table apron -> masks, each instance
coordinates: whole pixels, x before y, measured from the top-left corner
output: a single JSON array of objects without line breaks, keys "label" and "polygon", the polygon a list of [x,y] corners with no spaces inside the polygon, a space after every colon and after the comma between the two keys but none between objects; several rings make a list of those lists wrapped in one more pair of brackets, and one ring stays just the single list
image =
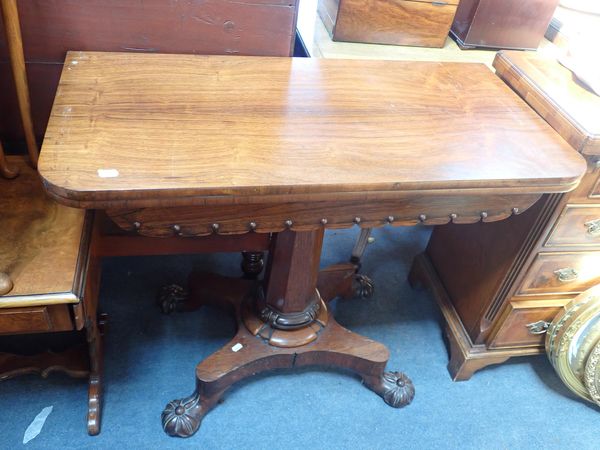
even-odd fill
[{"label": "table apron", "polygon": [[388,224],[405,226],[418,224],[437,225],[448,223],[469,223],[498,221],[526,210],[540,198],[541,194],[506,194],[502,195],[434,195],[412,196],[400,199],[372,202],[342,201],[292,202],[280,204],[245,204],[214,206],[191,206],[108,209],[107,214],[120,228],[150,237],[191,236],[203,236],[213,234],[241,234],[253,231],[263,233],[279,232],[289,229],[296,231],[310,231],[320,227],[331,228],[346,228],[356,225],[363,227],[380,227]]}]

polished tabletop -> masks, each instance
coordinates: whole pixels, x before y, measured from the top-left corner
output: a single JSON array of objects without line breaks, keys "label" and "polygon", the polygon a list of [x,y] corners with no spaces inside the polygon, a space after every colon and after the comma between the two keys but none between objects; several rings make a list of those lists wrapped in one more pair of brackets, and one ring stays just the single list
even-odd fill
[{"label": "polished tabletop", "polygon": [[162,202],[177,198],[210,198],[224,204],[259,201],[302,201],[344,194],[346,199],[414,191],[478,190],[510,193],[559,192],[573,189],[585,169],[584,159],[483,64],[248,57],[78,52],[68,53],[42,149],[39,170],[50,194],[63,203],[80,207],[134,206],[147,198]]}]

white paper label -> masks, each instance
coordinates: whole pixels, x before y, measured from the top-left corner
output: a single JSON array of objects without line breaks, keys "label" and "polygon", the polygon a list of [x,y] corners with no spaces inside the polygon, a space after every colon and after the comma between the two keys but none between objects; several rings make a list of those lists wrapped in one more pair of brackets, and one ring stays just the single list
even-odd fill
[{"label": "white paper label", "polygon": [[239,343],[237,343],[230,349],[234,352],[237,352],[243,348],[243,345]]},{"label": "white paper label", "polygon": [[97,172],[99,177],[102,178],[111,178],[118,177],[120,172],[116,169],[98,169]]}]

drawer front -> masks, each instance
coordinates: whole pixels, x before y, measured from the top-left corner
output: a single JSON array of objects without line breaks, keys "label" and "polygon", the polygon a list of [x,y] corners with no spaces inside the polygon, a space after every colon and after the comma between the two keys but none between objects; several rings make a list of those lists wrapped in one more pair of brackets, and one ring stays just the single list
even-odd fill
[{"label": "drawer front", "polygon": [[49,306],[0,309],[0,335],[36,333],[59,331],[69,331],[73,329],[70,311],[68,305],[53,305]]},{"label": "drawer front", "polygon": [[524,347],[536,346],[537,347],[544,347],[545,333],[540,330],[536,330],[533,324],[540,321],[551,322],[555,316],[559,313],[570,300],[566,299],[559,299],[557,300],[548,300],[543,302],[537,301],[511,301],[507,306],[499,320],[499,325],[491,336],[489,346],[491,348]]},{"label": "drawer front", "polygon": [[334,36],[334,40],[343,41],[436,47],[443,47],[456,12],[457,6],[449,3],[394,0],[367,1],[363,0],[344,0],[340,4]]},{"label": "drawer front", "polygon": [[555,226],[551,232],[547,240],[545,245],[550,247],[561,246],[600,246],[600,206],[574,206],[570,205],[565,207]]},{"label": "drawer front", "polygon": [[524,277],[516,295],[574,294],[578,294],[600,282],[600,251],[596,252],[548,253],[539,253]]},{"label": "drawer front", "polygon": [[593,199],[600,199],[600,176],[597,176],[597,178],[594,183],[591,191],[589,197]]}]

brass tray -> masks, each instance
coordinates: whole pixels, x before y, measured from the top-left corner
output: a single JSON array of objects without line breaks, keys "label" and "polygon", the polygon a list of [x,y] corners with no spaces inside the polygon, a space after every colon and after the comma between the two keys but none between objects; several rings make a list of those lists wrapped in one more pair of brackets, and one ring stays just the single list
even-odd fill
[{"label": "brass tray", "polygon": [[584,382],[588,357],[600,341],[600,286],[596,286],[573,299],[562,312],[558,314],[549,326],[546,337],[546,352],[551,363],[561,379],[569,389],[579,396],[589,401],[594,401]]}]

